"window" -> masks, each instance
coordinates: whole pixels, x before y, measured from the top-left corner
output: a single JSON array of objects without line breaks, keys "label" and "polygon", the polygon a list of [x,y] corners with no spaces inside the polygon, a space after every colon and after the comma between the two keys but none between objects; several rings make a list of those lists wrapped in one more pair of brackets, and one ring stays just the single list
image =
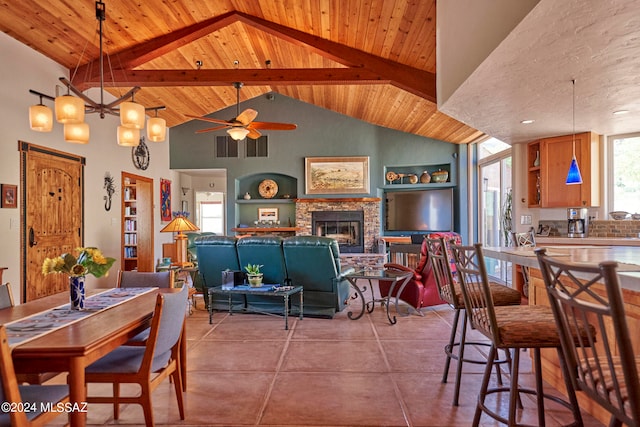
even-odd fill
[{"label": "window", "polygon": [[210,192],[196,191],[195,197],[196,209],[196,215],[195,222],[202,232],[212,232],[221,235],[225,235],[225,211],[224,194],[220,192]]},{"label": "window", "polygon": [[632,213],[640,213],[640,133],[635,134],[615,135],[608,137],[610,155],[608,180],[609,184],[609,196],[608,205],[611,211],[626,211]]},{"label": "window", "polygon": [[221,158],[238,158],[238,142],[229,136],[216,136],[216,157]]},{"label": "window", "polygon": [[246,157],[268,157],[268,147],[267,136],[262,136],[257,139],[246,139]]},{"label": "window", "polygon": [[[510,202],[510,194],[512,183],[512,167],[511,146],[493,138],[478,144],[479,170],[479,210],[478,214],[479,232],[479,241],[486,246],[505,246],[509,244],[507,238],[509,230],[507,230],[509,219],[504,216],[506,204]],[[504,282],[508,282],[511,276],[510,263],[488,258],[487,263],[488,274]]]}]

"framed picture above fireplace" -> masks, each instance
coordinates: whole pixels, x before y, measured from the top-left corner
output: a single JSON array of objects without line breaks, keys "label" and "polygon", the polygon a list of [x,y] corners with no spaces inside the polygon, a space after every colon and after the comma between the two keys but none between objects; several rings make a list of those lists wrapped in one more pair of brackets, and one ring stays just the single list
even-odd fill
[{"label": "framed picture above fireplace", "polygon": [[369,156],[363,156],[361,157],[309,157],[305,158],[305,190],[306,194],[352,194],[369,193]]}]

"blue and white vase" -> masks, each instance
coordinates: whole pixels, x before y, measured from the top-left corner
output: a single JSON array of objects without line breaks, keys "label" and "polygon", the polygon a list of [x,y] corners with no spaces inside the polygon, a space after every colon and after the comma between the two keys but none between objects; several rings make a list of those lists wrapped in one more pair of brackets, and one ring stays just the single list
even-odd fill
[{"label": "blue and white vase", "polygon": [[70,302],[70,306],[71,310],[83,310],[85,306],[85,276],[69,276]]}]

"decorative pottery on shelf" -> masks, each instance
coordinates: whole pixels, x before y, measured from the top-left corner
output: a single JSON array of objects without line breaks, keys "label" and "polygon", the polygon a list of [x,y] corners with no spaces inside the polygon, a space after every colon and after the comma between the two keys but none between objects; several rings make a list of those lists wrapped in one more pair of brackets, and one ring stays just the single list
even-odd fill
[{"label": "decorative pottery on shelf", "polygon": [[431,181],[431,175],[427,172],[429,171],[423,171],[420,177],[420,183],[424,184],[432,182]]},{"label": "decorative pottery on shelf", "polygon": [[251,195],[247,192],[246,192],[243,197],[245,200],[249,200],[251,199]]},{"label": "decorative pottery on shelf", "polygon": [[278,187],[277,183],[273,180],[269,179],[264,179],[259,185],[259,192],[260,196],[267,199],[271,199],[276,195],[278,191]]},{"label": "decorative pottery on shelf", "polygon": [[388,171],[385,176],[387,180],[390,184],[394,182],[393,181],[397,180],[399,177],[397,173],[392,171]]},{"label": "decorative pottery on shelf", "polygon": [[444,171],[439,169],[439,170],[432,173],[431,176],[431,181],[435,183],[443,183],[447,182],[448,178],[448,171],[444,170]]},{"label": "decorative pottery on shelf", "polygon": [[250,286],[253,287],[260,287],[262,286],[263,278],[263,273],[259,273],[257,274],[247,274],[247,280]]},{"label": "decorative pottery on shelf", "polygon": [[83,310],[85,307],[85,276],[69,276],[70,303],[71,310]]},{"label": "decorative pottery on shelf", "polygon": [[408,176],[408,180],[410,184],[417,184],[419,180],[418,176],[415,174],[409,174]]}]

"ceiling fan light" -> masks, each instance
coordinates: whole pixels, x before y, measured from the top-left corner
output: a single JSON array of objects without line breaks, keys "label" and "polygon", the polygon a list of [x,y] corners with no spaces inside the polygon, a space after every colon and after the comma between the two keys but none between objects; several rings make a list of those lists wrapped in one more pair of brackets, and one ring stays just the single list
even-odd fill
[{"label": "ceiling fan light", "polygon": [[227,133],[235,140],[240,141],[238,140],[243,140],[250,132],[249,130],[243,127],[242,127],[236,126],[238,127],[233,127],[227,130]]},{"label": "ceiling fan light", "polygon": [[121,125],[127,127],[131,128],[140,129],[144,128],[145,116],[145,108],[140,104],[133,102],[129,101],[125,101],[120,104],[120,113]]},{"label": "ceiling fan light", "polygon": [[140,139],[140,131],[141,130],[122,126],[118,126],[117,131],[117,141],[118,145],[122,146],[131,147],[138,146]]},{"label": "ceiling fan light", "polygon": [[53,122],[53,114],[52,110],[48,107],[42,104],[39,104],[30,106],[29,111],[30,129],[35,131],[42,132],[49,132],[52,130]]},{"label": "ceiling fan light", "polygon": [[166,121],[159,117],[153,117],[148,120],[147,125],[147,137],[150,141],[157,142],[161,142],[165,140],[166,136]]},{"label": "ceiling fan light", "polygon": [[86,144],[89,142],[90,133],[90,129],[88,124],[84,123],[77,124],[73,123],[65,123],[64,126],[64,140],[69,143]]},{"label": "ceiling fan light", "polygon": [[56,119],[59,123],[68,124],[80,124],[84,122],[85,108],[84,101],[80,98],[69,95],[63,95],[55,98],[55,109]]}]

